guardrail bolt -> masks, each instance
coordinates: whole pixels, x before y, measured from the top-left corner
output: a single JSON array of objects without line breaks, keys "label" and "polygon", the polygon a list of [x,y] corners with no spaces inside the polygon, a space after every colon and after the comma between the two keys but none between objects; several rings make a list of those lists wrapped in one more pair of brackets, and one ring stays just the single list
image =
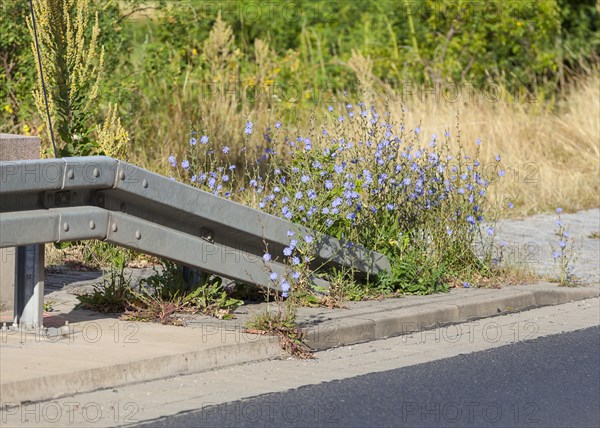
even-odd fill
[{"label": "guardrail bolt", "polygon": [[214,243],[214,236],[213,232],[209,229],[203,227],[202,229],[201,227],[201,238],[211,243]]},{"label": "guardrail bolt", "polygon": [[137,240],[138,238],[138,240],[141,239],[141,234],[139,230],[135,232],[135,236]]},{"label": "guardrail bolt", "polygon": [[95,229],[96,226],[94,221],[92,219],[89,223],[90,230],[91,228],[92,230]]},{"label": "guardrail bolt", "polygon": [[96,178],[98,178],[100,175],[100,170],[99,172],[98,168],[95,168],[93,172],[93,176]]},{"label": "guardrail bolt", "polygon": [[115,232],[118,230],[117,224],[116,226],[116,223],[112,223],[111,229],[114,233]]},{"label": "guardrail bolt", "polygon": [[119,177],[121,180],[125,180],[125,175],[124,171],[121,171],[119,175]]},{"label": "guardrail bolt", "polygon": [[145,188],[149,187],[148,186],[148,182],[145,178],[142,183],[142,186]]},{"label": "guardrail bolt", "polygon": [[74,177],[74,172],[71,168],[71,170],[69,170],[67,175],[69,179],[73,179]]},{"label": "guardrail bolt", "polygon": [[69,226],[67,222],[66,221],[63,225],[63,229],[65,232],[69,231]]}]

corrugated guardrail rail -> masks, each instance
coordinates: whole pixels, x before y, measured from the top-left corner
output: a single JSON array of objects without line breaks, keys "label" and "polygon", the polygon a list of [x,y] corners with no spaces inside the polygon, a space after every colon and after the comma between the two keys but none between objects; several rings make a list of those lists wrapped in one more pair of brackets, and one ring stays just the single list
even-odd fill
[{"label": "corrugated guardrail rail", "polygon": [[[311,234],[310,230],[276,217],[109,157],[79,157],[58,159],[0,162],[0,247],[19,246],[30,244],[97,239],[169,259],[216,275],[251,284],[269,286],[269,272],[285,273],[285,265],[278,260],[266,262],[262,259],[266,244],[271,255],[280,255],[289,242],[287,231],[293,229],[300,235]],[[383,255],[369,251],[360,246],[342,242],[328,236],[320,236],[317,245],[316,266],[327,264],[354,268],[357,276],[375,275],[390,270],[389,260]],[[315,279],[317,284],[327,286],[323,281]]]}]

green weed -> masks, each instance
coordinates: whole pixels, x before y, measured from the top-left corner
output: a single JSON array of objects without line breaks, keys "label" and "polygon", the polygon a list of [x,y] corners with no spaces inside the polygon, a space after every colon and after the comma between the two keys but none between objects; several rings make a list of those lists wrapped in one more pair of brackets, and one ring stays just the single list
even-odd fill
[{"label": "green weed", "polygon": [[551,242],[550,244],[553,258],[557,267],[558,273],[558,281],[561,286],[577,286],[577,280],[573,272],[573,266],[576,262],[579,256],[579,254],[575,247],[575,241],[571,238],[569,233],[563,223],[560,215],[563,211],[562,208],[557,208],[556,211],[558,217],[556,221],[556,226],[555,233],[559,238],[558,246],[556,246]]},{"label": "green weed", "polygon": [[249,321],[246,326],[249,333],[274,335],[278,337],[283,350],[296,357],[305,359],[314,357],[312,350],[306,345],[303,342],[304,333],[297,323],[295,316],[295,306],[290,303],[285,303],[280,300],[275,305],[275,310],[270,306],[263,312],[255,316],[253,320]]},{"label": "green weed", "polygon": [[221,278],[202,273],[190,278],[185,278],[181,267],[174,263],[164,260],[161,271],[140,281],[139,288],[132,292],[132,297],[129,302],[130,307],[125,315],[126,319],[147,321],[156,320],[164,324],[172,324],[179,325],[183,323],[175,317],[178,312],[201,313],[223,319],[233,319],[233,312],[244,302],[231,297],[223,287]]},{"label": "green weed", "polygon": [[117,262],[108,273],[108,278],[104,275],[102,284],[94,284],[91,292],[81,294],[76,297],[79,301],[78,308],[96,311],[106,313],[117,313],[124,312],[127,308],[132,295],[131,282],[131,275],[125,272],[125,257],[120,257]]}]

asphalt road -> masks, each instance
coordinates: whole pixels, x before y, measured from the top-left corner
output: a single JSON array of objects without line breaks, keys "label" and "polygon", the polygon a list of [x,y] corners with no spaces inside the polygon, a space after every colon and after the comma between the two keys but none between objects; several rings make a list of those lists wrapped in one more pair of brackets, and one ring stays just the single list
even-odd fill
[{"label": "asphalt road", "polygon": [[211,427],[218,426],[253,427],[257,426],[280,427],[366,427],[395,426],[426,427],[439,426],[482,427],[600,427],[600,326],[573,332],[551,336],[403,368],[318,384],[204,408],[149,422],[142,426],[165,427]]}]

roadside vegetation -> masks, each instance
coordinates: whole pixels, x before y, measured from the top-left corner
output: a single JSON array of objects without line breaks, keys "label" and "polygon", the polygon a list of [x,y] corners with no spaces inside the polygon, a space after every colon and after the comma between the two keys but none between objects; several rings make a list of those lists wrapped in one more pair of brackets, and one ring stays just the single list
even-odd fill
[{"label": "roadside vegetation", "polygon": [[[358,2],[230,2],[233,8],[219,9],[216,3],[125,0],[35,0],[36,32],[26,2],[2,3],[0,53],[0,131],[41,135],[46,156],[108,155],[124,159],[199,188],[309,227],[315,235],[302,236],[290,226],[289,244],[281,255],[264,248],[264,259],[283,261],[289,268],[284,278],[271,272],[272,290],[263,293],[280,308],[256,319],[250,329],[281,333],[290,349],[304,352],[294,316],[297,305],[343,306],[343,301],[445,291],[452,287],[488,286],[529,279],[531,275],[502,265],[503,243],[494,242],[496,219],[550,211],[559,206],[569,211],[599,206],[600,82],[598,60],[600,51],[599,10],[596,0],[523,2],[362,1]],[[101,242],[77,251],[98,265],[113,265],[109,277],[93,293],[79,297],[83,307],[124,313],[126,318],[178,324],[177,313],[188,311],[228,318],[242,302],[216,278],[202,274],[186,278],[180,268],[166,261],[155,275],[134,287],[124,273],[127,256]],[[316,270],[333,285],[326,291],[312,285],[314,244],[323,233],[387,254],[394,268],[386,275],[357,284],[352,271]],[[560,244],[552,253],[560,268],[560,284],[571,285],[569,266],[574,261],[559,224]],[[31,43],[37,31],[40,44],[41,70]],[[50,122],[46,114],[44,91],[49,101]],[[49,124],[54,128],[54,149]]]},{"label": "roadside vegetation", "polygon": [[[517,200],[510,216],[547,212],[560,205],[568,211],[598,206],[598,137],[600,130],[597,118],[599,87],[597,63],[600,41],[598,30],[599,14],[596,0],[525,2],[443,2],[428,1],[295,2],[292,10],[277,2],[265,3],[242,0],[220,14],[215,4],[198,2],[51,0],[45,4],[67,5],[72,11],[87,3],[87,48],[97,27],[96,47],[87,51],[90,61],[103,67],[88,68],[81,89],[68,96],[69,87],[52,84],[56,80],[47,75],[48,88],[56,88],[54,117],[70,118],[66,126],[55,126],[60,148],[82,153],[104,153],[122,157],[160,173],[168,172],[167,156],[183,154],[190,130],[201,122],[215,144],[229,146],[235,154],[243,145],[264,146],[263,132],[278,120],[308,131],[314,111],[325,112],[327,105],[364,102],[391,113],[397,122],[405,108],[406,124],[421,124],[423,142],[455,124],[457,110],[461,112],[461,130],[464,141],[485,140],[482,155],[488,159],[502,152],[508,179],[501,191]],[[40,134],[48,150],[51,146],[43,114],[38,113],[39,92],[27,21],[29,12],[27,2],[4,2],[2,8],[2,48],[4,74],[0,72],[0,131]],[[257,130],[248,142],[240,131],[250,119]],[[77,105],[90,94],[95,96],[94,102]],[[40,31],[45,29],[44,14],[39,14]],[[78,20],[74,13],[71,24],[76,31]],[[43,55],[44,62],[61,56]],[[75,58],[67,66],[76,68]]]}]

